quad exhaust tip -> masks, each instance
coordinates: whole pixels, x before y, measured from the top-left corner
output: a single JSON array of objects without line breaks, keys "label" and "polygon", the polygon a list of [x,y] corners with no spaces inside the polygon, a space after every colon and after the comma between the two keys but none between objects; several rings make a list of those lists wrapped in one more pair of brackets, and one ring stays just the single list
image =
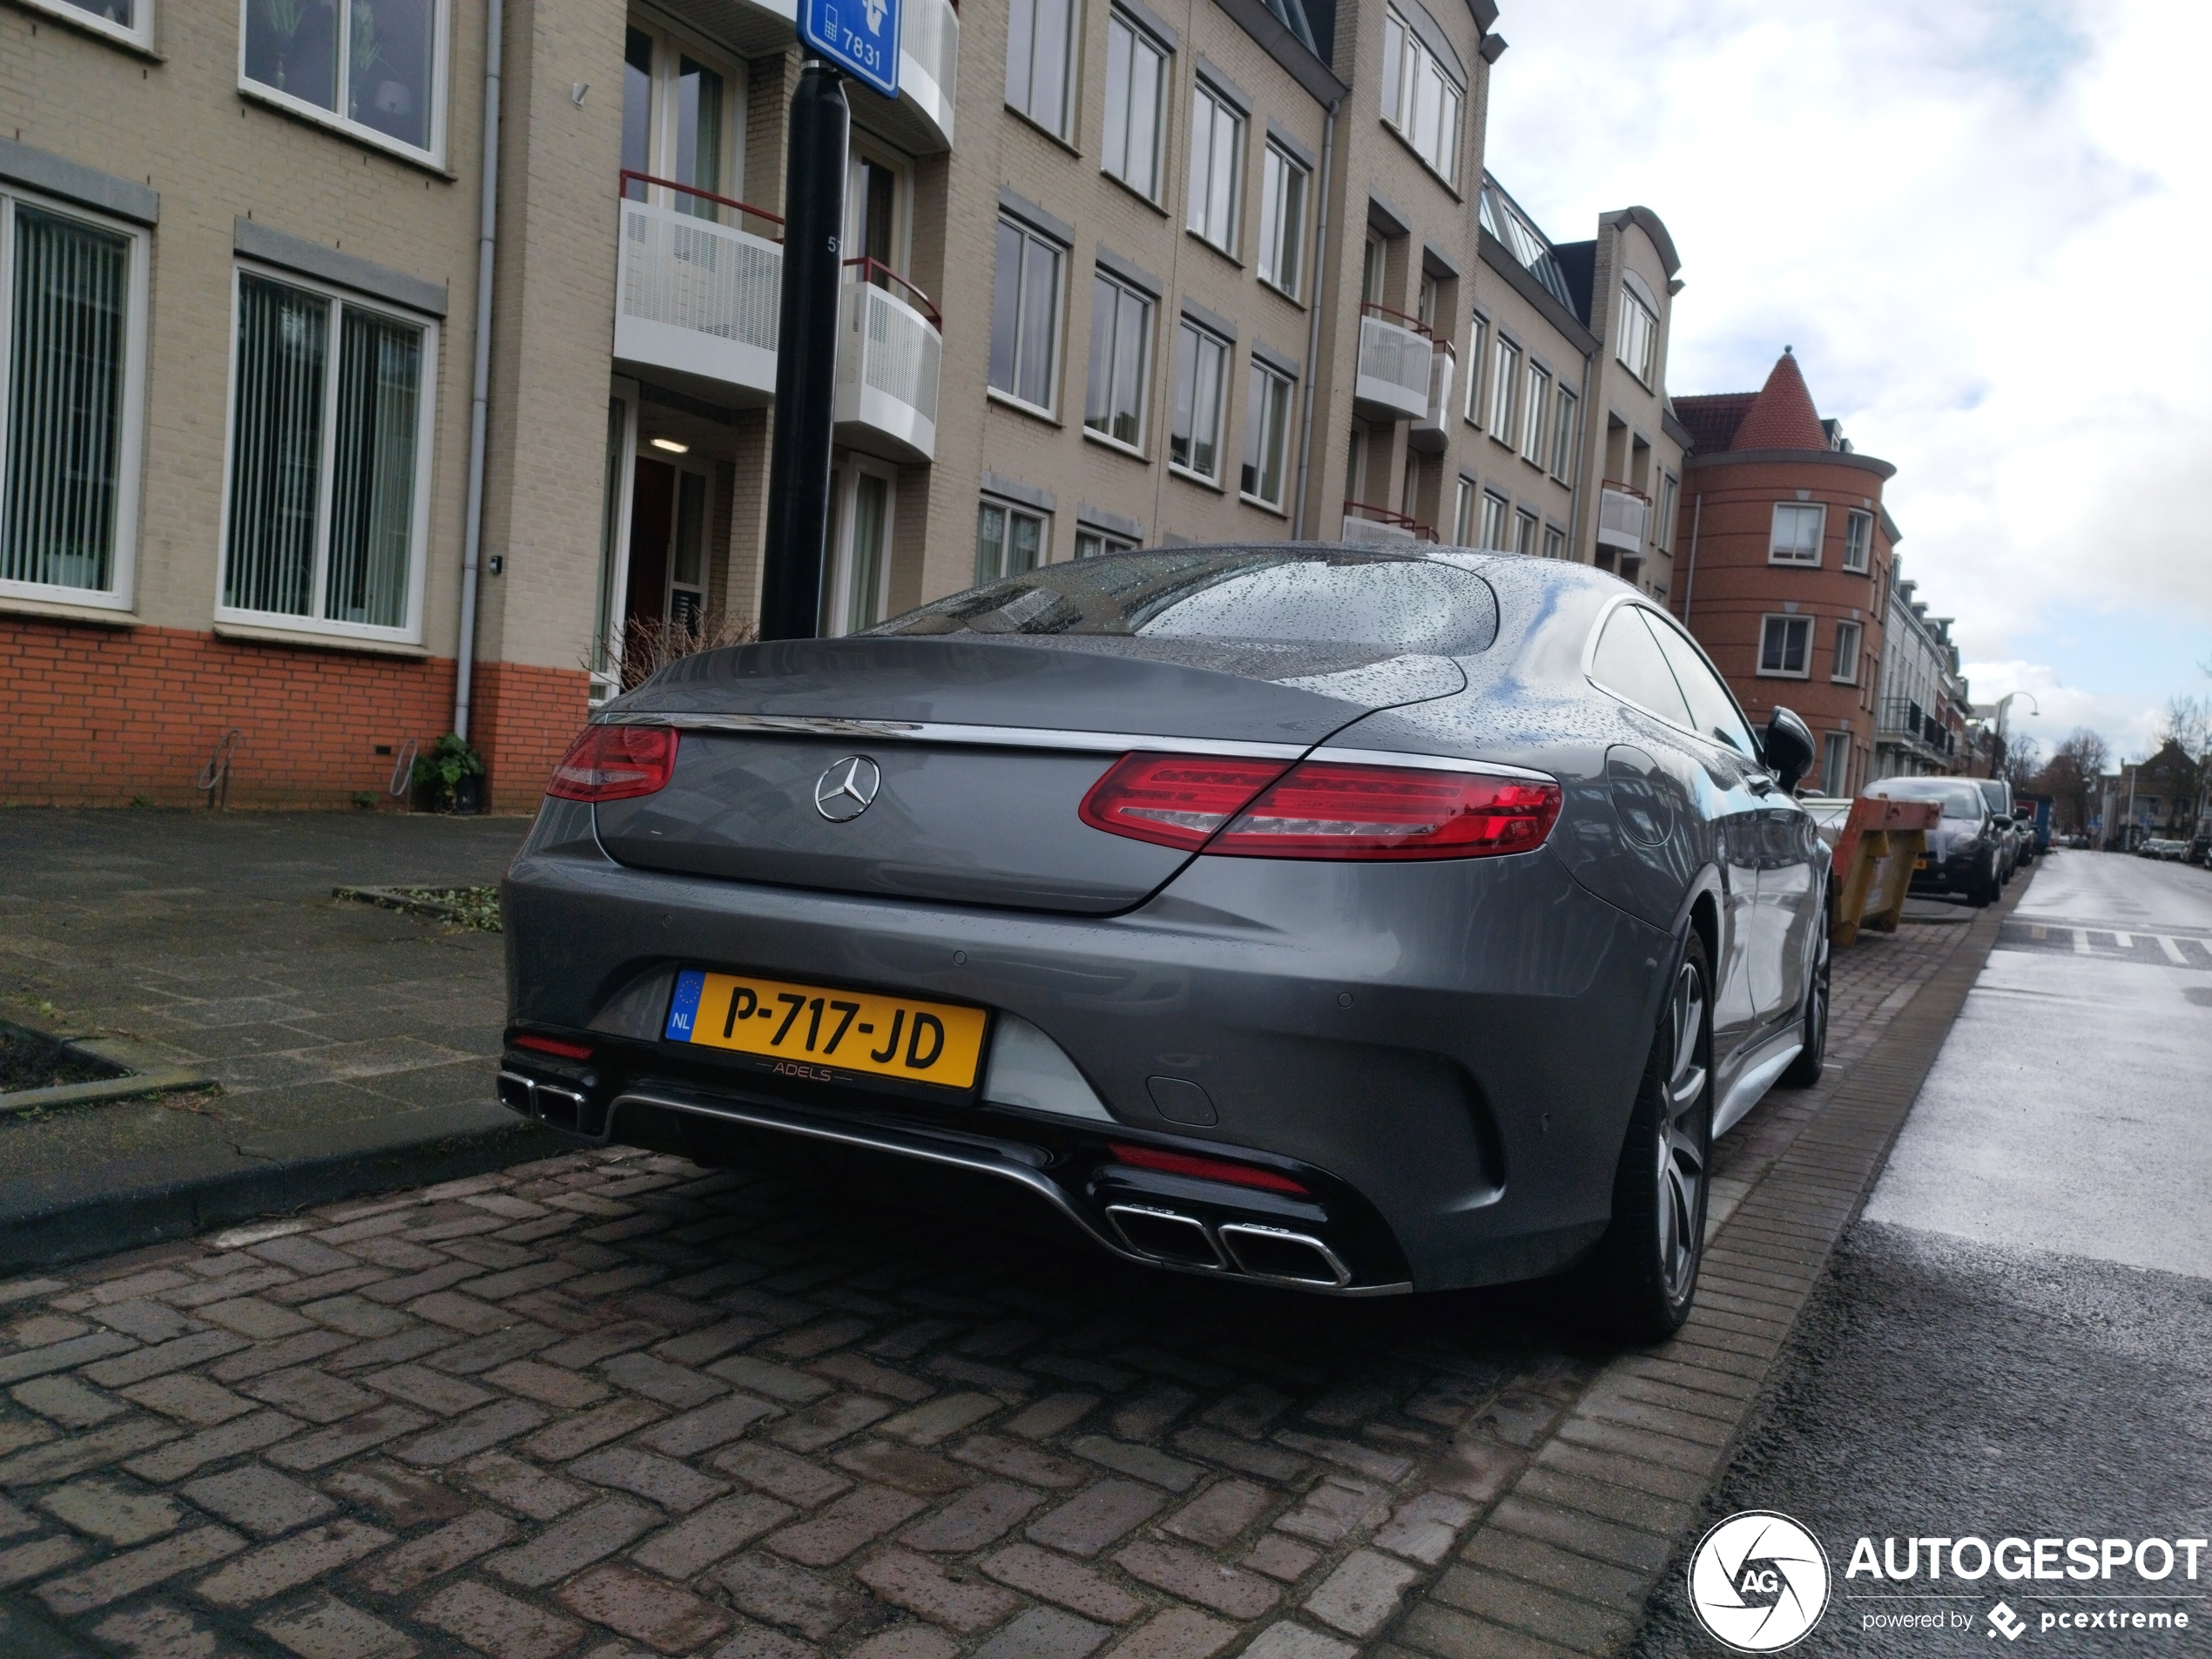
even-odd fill
[{"label": "quad exhaust tip", "polygon": [[595,1134],[599,1129],[586,1121],[587,1100],[583,1093],[502,1069],[497,1076],[497,1094],[501,1103],[521,1115],[570,1133]]},{"label": "quad exhaust tip", "polygon": [[1251,1278],[1315,1288],[1342,1289],[1351,1285],[1352,1272],[1324,1242],[1309,1235],[1254,1223],[1228,1223],[1211,1231],[1199,1219],[1179,1212],[1146,1206],[1118,1204],[1107,1206],[1106,1214],[1124,1244],[1137,1255],[1180,1266],[1232,1271]]}]

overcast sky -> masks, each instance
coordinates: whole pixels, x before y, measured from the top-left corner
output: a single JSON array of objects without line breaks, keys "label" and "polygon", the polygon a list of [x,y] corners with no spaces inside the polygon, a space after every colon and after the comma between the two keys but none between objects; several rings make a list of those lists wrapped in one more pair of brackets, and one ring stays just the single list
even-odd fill
[{"label": "overcast sky", "polygon": [[1668,382],[1676,395],[1756,389],[1784,342],[1793,344],[1821,415],[1839,417],[1857,448],[1898,466],[1884,499],[1905,535],[1899,551],[1934,614],[1953,616],[1977,703],[2021,690],[2013,720],[2048,748],[2076,724],[2092,725],[2129,756],[2144,752],[2169,694],[2211,692],[2212,468],[2212,139],[2202,78],[2212,54],[2212,4],[2204,0],[2120,0],[2096,5],[2016,0],[1507,0],[1497,30],[1510,44],[1493,78],[1487,165],[1558,241],[1588,238],[1599,210],[1642,202],[1670,226],[1688,287],[1676,301]]}]

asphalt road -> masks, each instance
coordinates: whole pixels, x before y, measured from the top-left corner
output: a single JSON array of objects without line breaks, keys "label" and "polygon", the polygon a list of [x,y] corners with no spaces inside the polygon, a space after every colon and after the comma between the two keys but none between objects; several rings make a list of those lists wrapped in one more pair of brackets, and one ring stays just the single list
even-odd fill
[{"label": "asphalt road", "polygon": [[[2112,854],[2058,852],[2040,864],[1933,1068],[1870,1202],[1799,1326],[1770,1394],[1711,1504],[1712,1519],[1759,1508],[1794,1516],[1822,1540],[1831,1572],[1830,1608],[1796,1653],[2042,1651],[2212,1652],[2212,1549],[2202,1553],[2197,1577],[2142,1582],[2126,1564],[2107,1578],[1958,1581],[1948,1548],[1940,1581],[1845,1575],[1860,1538],[1905,1554],[1912,1538],[2176,1539],[2212,1535],[2212,873]],[[1643,1659],[1723,1651],[1694,1622],[1679,1572],[1662,1581],[1634,1649]],[[1943,1615],[1943,1629],[1869,1628],[1869,1615]],[[2001,1597],[2026,1622],[2019,1637],[2001,1642],[1987,1617]],[[2137,1612],[2188,1613],[2190,1628],[2135,1629]],[[2085,1631],[2043,1622],[2087,1614],[2105,1621]]]}]

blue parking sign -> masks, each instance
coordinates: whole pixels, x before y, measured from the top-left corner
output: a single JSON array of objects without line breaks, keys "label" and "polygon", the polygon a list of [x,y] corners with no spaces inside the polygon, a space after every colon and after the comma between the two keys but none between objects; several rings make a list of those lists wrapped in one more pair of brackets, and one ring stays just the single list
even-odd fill
[{"label": "blue parking sign", "polygon": [[801,43],[887,98],[897,96],[901,0],[800,0],[798,24]]}]

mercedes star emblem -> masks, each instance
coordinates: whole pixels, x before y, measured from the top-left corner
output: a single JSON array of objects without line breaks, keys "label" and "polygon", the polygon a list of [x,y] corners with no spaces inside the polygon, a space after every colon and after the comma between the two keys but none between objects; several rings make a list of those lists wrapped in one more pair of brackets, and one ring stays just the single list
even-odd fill
[{"label": "mercedes star emblem", "polygon": [[853,756],[837,761],[826,770],[818,781],[814,793],[815,806],[823,818],[833,823],[847,822],[858,817],[873,801],[880,783],[880,772],[875,762],[865,756]]}]

